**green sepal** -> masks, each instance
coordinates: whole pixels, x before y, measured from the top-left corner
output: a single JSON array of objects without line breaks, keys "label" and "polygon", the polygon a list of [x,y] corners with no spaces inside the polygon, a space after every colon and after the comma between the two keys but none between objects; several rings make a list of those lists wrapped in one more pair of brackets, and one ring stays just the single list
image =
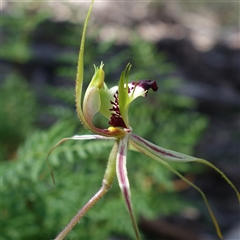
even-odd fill
[{"label": "green sepal", "polygon": [[126,126],[129,127],[128,112],[129,103],[130,98],[128,92],[128,78],[131,67],[131,64],[127,64],[126,68],[125,69],[122,73],[120,77],[118,88],[118,92],[119,108],[121,115]]}]

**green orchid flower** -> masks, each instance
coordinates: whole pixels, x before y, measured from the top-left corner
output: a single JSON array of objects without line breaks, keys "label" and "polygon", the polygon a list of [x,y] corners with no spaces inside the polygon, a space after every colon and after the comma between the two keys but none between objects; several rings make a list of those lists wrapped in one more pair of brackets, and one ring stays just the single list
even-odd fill
[{"label": "green orchid flower", "polygon": [[[82,89],[84,74],[84,50],[86,31],[94,0],[92,1],[85,22],[82,37],[79,55],[76,85],[76,107],[79,118],[85,127],[95,134],[89,135],[75,136],[63,139],[52,148],[48,155],[60,144],[68,140],[113,140],[115,143],[111,151],[102,183],[102,186],[96,194],[84,205],[63,230],[55,239],[57,240],[64,239],[71,230],[92,206],[99,201],[111,187],[115,175],[117,176],[118,182],[129,213],[135,234],[137,240],[140,239],[137,223],[135,218],[131,201],[130,187],[128,177],[126,165],[128,149],[141,153],[157,161],[174,173],[197,190],[202,196],[205,202],[216,229],[218,236],[222,239],[222,235],[217,222],[211,210],[207,200],[203,192],[196,186],[169,165],[168,162],[191,162],[193,161],[203,163],[211,167],[221,174],[225,180],[229,183],[236,193],[240,202],[240,194],[231,181],[217,168],[208,161],[180,153],[160,147],[132,133],[132,129],[128,117],[128,113],[129,107],[132,101],[139,97],[146,97],[149,90],[157,91],[158,87],[156,81],[146,80],[141,80],[133,82],[128,81],[129,72],[132,66],[129,63],[121,74],[118,86],[108,88],[104,80],[105,75],[103,68],[104,66],[102,62],[99,67],[95,66],[95,72],[84,96],[82,105]],[[109,127],[106,129],[97,128],[93,123],[93,118],[97,112],[101,114],[108,120]]]}]

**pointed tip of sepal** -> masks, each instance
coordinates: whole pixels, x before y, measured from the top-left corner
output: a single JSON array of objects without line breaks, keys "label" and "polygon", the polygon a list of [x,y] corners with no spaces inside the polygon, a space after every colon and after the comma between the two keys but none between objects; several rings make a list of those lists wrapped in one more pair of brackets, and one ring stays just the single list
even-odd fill
[{"label": "pointed tip of sepal", "polygon": [[70,138],[64,138],[61,140],[50,149],[47,155],[46,160],[48,166],[50,170],[51,175],[53,183],[54,183],[54,185],[56,184],[54,174],[51,166],[49,161],[49,157],[50,155],[59,145],[68,140],[70,140]]},{"label": "pointed tip of sepal", "polygon": [[237,196],[237,197],[240,204],[240,194],[236,187],[235,186],[225,174],[219,169],[210,162],[204,159],[201,159],[199,158],[195,161],[201,163],[202,163],[210,167],[220,174],[224,179],[232,188],[235,192]]}]

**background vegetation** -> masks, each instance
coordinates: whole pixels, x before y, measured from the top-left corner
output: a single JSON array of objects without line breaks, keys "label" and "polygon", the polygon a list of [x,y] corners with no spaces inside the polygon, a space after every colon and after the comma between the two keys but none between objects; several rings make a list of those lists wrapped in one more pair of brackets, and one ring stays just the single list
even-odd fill
[{"label": "background vegetation", "polygon": [[[1,149],[2,159],[1,164],[2,226],[0,240],[21,239],[52,239],[72,217],[76,212],[100,187],[108,155],[113,143],[106,141],[66,142],[56,149],[49,158],[56,178],[56,186],[52,182],[50,172],[46,162],[47,153],[61,138],[88,133],[77,118],[74,106],[74,86],[78,49],[81,32],[79,25],[65,22],[59,24],[49,21],[49,12],[34,11],[35,7],[15,8],[17,15],[5,13],[2,23],[4,45],[2,54],[3,78],[1,82],[2,96],[1,123]],[[181,84],[181,80],[173,75],[174,66],[166,61],[165,54],[157,52],[153,45],[136,37],[123,47],[110,42],[97,42],[95,38],[88,38],[86,49],[86,85],[93,72],[92,64],[99,64],[102,59],[105,64],[106,80],[110,86],[117,82],[121,72],[128,62],[132,63],[131,79],[156,79],[160,90],[156,93],[149,92],[148,98],[135,100],[130,110],[130,121],[135,133],[161,146],[188,154],[194,154],[194,148],[207,125],[207,119],[196,111],[196,102],[192,99],[176,94],[175,88]],[[187,206],[197,209],[200,201],[190,202],[180,195],[175,183],[175,177],[159,164],[137,153],[129,152],[128,159],[128,171],[135,211],[138,218],[142,216],[152,219],[160,215],[165,216],[178,213]],[[124,236],[124,239],[133,237],[133,231],[116,180],[109,193],[92,209],[87,214],[80,223],[69,235],[69,239],[108,239],[112,236]],[[203,170],[199,165],[189,164],[173,164],[175,168],[184,174],[190,173],[196,175]],[[95,120],[98,126],[107,127],[106,120],[98,116]],[[26,16],[32,17],[30,22]]]}]

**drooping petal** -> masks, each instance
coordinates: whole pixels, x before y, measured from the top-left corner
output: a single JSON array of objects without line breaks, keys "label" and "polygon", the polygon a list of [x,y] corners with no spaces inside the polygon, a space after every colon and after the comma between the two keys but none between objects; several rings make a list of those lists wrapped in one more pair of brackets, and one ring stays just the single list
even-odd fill
[{"label": "drooping petal", "polygon": [[47,155],[47,156],[46,160],[49,167],[50,168],[53,182],[55,183],[54,175],[50,164],[49,161],[49,157],[52,152],[61,144],[69,140],[116,140],[116,138],[112,137],[107,137],[99,135],[75,135],[72,137],[64,138],[61,140],[51,148]]},{"label": "drooping petal", "polygon": [[137,146],[139,146],[145,149],[150,152],[154,155],[162,159],[167,161],[178,162],[185,162],[196,161],[197,159],[197,158],[184,154],[174,151],[163,148],[156,145],[134,134],[130,134],[129,139],[130,142],[135,143],[132,145]]},{"label": "drooping petal", "polygon": [[222,171],[212,164],[206,160],[204,159],[197,159],[197,162],[204,164],[212,168],[220,174],[228,183],[233,189],[236,193],[238,198],[239,203],[240,201],[240,194],[234,185],[226,176]]},{"label": "drooping petal", "polygon": [[186,182],[196,189],[202,196],[205,202],[216,229],[216,231],[219,237],[222,238],[222,235],[216,219],[212,211],[205,195],[197,186],[189,181],[177,171],[170,166],[167,162],[167,161],[182,162],[188,162],[193,161],[205,164],[217,171],[230,185],[236,193],[239,201],[240,201],[240,194],[232,182],[227,178],[225,174],[212,164],[206,160],[193,157],[173,151],[165,149],[155,145],[144,139],[140,137],[133,134],[129,134],[129,148],[132,150],[140,152],[151,158],[156,160],[165,166],[171,171],[177,175]]},{"label": "drooping petal", "polygon": [[119,140],[119,145],[117,157],[116,166],[116,170],[117,174],[118,182],[124,198],[127,208],[128,211],[131,218],[132,224],[135,232],[136,238],[136,239],[140,239],[137,224],[135,218],[131,201],[130,191],[130,187],[127,174],[126,163],[126,157],[128,145],[128,135],[125,136],[125,137]]},{"label": "drooping petal", "polygon": [[139,146],[138,150],[146,155],[151,158],[158,161],[159,162],[172,172],[175,174],[184,181],[194,188],[201,194],[204,201],[206,205],[211,218],[212,218],[213,223],[215,227],[217,233],[220,239],[222,239],[222,234],[217,221],[214,215],[207,199],[204,193],[201,189],[191,182],[181,174],[173,168],[165,161],[158,157],[157,157],[148,151],[145,151],[140,147]]},{"label": "drooping petal", "polygon": [[72,139],[73,140],[116,140],[116,138],[114,137],[107,137],[99,135],[75,135],[72,137],[68,138],[68,140]]},{"label": "drooping petal", "polygon": [[224,173],[212,164],[206,160],[194,157],[184,154],[180,153],[170,150],[162,148],[138,136],[131,133],[129,137],[130,145],[132,144],[132,149],[135,150],[139,151],[140,147],[142,152],[147,155],[149,153],[153,154],[156,157],[162,159],[166,161],[179,162],[189,162],[193,161],[201,163],[207,165],[212,168],[220,174],[228,183],[233,189],[236,193],[239,201],[240,203],[240,194],[234,185],[227,177]]},{"label": "drooping petal", "polygon": [[135,142],[131,142],[132,146],[133,144],[133,149],[145,154],[147,156],[157,161],[163,165],[169,170],[175,174],[179,177],[184,181],[194,188],[201,194],[209,212],[211,218],[213,222],[217,233],[220,239],[221,238],[222,240],[222,234],[217,221],[212,211],[208,201],[205,195],[201,189],[191,182],[181,174],[169,165],[168,162],[165,161],[161,159],[161,157],[155,155],[151,152],[149,150],[147,145],[146,147],[137,145]]},{"label": "drooping petal", "polygon": [[75,136],[71,137],[64,138],[57,143],[57,144],[52,147],[48,154],[48,157],[54,149],[58,146],[66,141],[71,140],[116,140],[116,138],[112,137],[107,137],[100,135],[73,135]]}]

